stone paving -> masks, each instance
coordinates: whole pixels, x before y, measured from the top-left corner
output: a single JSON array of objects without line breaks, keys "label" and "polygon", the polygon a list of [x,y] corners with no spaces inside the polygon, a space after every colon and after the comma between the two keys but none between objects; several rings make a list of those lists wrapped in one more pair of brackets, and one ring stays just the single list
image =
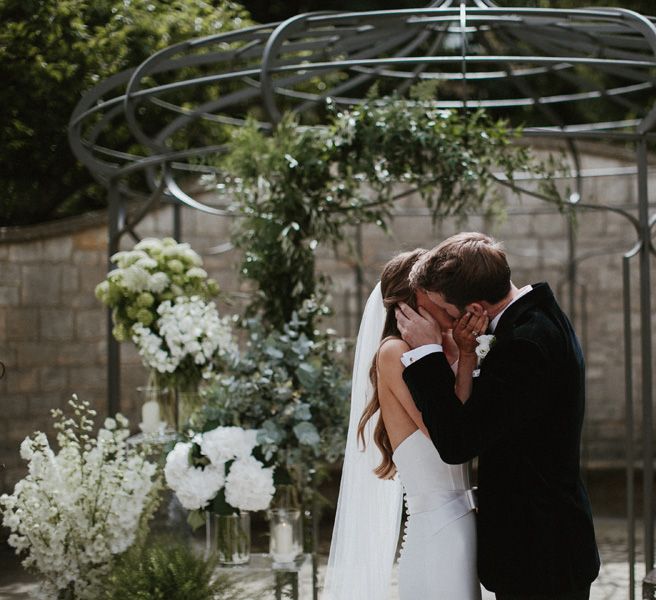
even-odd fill
[{"label": "stone paving", "polygon": [[[627,544],[626,525],[624,520],[615,518],[601,518],[596,520],[596,528],[602,561],[602,569],[599,577],[592,586],[591,600],[628,600],[629,570],[626,562],[627,552]],[[30,600],[34,598],[35,585],[33,579],[14,564],[10,569],[4,568],[0,569],[0,600]],[[636,600],[641,599],[641,580],[644,575],[644,565],[640,562],[636,568]],[[243,600],[248,600],[256,595],[260,598],[259,587],[256,583],[252,588],[252,594],[248,591]],[[638,561],[642,560],[640,526],[638,526]],[[494,595],[483,590],[482,600],[494,600]],[[390,600],[397,600],[398,596],[395,585]]]}]

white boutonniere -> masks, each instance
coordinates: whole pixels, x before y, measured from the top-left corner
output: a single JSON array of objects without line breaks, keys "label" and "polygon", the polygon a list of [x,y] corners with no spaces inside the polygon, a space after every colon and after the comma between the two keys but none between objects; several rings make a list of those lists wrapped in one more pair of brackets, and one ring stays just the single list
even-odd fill
[{"label": "white boutonniere", "polygon": [[479,377],[481,364],[491,349],[497,338],[493,335],[481,335],[475,338],[478,344],[475,350],[477,357],[477,368],[473,371],[472,376],[473,378]]},{"label": "white boutonniere", "polygon": [[480,365],[487,355],[496,341],[496,337],[493,335],[482,335],[475,338],[478,344],[475,350],[475,352],[478,358],[478,365]]}]

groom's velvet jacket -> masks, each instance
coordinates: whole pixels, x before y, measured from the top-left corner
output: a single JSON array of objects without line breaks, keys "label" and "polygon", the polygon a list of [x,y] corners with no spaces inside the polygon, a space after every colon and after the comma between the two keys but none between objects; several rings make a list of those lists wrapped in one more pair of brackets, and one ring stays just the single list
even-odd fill
[{"label": "groom's velvet jacket", "polygon": [[584,363],[581,350],[571,324],[558,305],[548,285],[542,282],[509,306],[502,315],[494,333],[496,337],[491,350],[480,366],[480,374],[474,381],[472,394],[466,403],[462,404],[454,394],[454,375],[443,353],[429,354],[405,369],[404,378],[420,411],[434,443],[445,463],[460,464],[478,456],[478,572],[485,588],[495,592],[555,595],[585,588],[597,577],[599,563],[588,497],[579,476],[580,437],[584,412]]}]

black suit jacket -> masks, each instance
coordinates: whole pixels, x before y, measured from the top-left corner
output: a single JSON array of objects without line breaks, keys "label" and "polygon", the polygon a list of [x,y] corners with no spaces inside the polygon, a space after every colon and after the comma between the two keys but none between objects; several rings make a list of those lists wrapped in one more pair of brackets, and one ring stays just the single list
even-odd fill
[{"label": "black suit jacket", "polygon": [[420,411],[434,443],[444,461],[455,465],[479,456],[478,569],[481,582],[490,591],[510,593],[556,594],[583,589],[595,579],[599,570],[599,561],[588,497],[579,475],[580,436],[584,411],[584,362],[580,347],[570,322],[558,305],[548,285],[543,282],[515,302],[503,313],[495,331],[496,341],[482,363],[469,400],[463,405],[454,394],[454,375],[443,353],[430,354],[405,369],[404,378]]}]

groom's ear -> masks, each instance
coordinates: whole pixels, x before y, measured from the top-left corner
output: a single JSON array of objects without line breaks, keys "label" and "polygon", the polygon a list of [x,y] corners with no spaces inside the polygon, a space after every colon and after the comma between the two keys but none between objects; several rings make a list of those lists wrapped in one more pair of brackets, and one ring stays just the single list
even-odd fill
[{"label": "groom's ear", "polygon": [[481,303],[474,302],[467,305],[466,304],[465,310],[477,316],[482,315],[485,309]]}]

